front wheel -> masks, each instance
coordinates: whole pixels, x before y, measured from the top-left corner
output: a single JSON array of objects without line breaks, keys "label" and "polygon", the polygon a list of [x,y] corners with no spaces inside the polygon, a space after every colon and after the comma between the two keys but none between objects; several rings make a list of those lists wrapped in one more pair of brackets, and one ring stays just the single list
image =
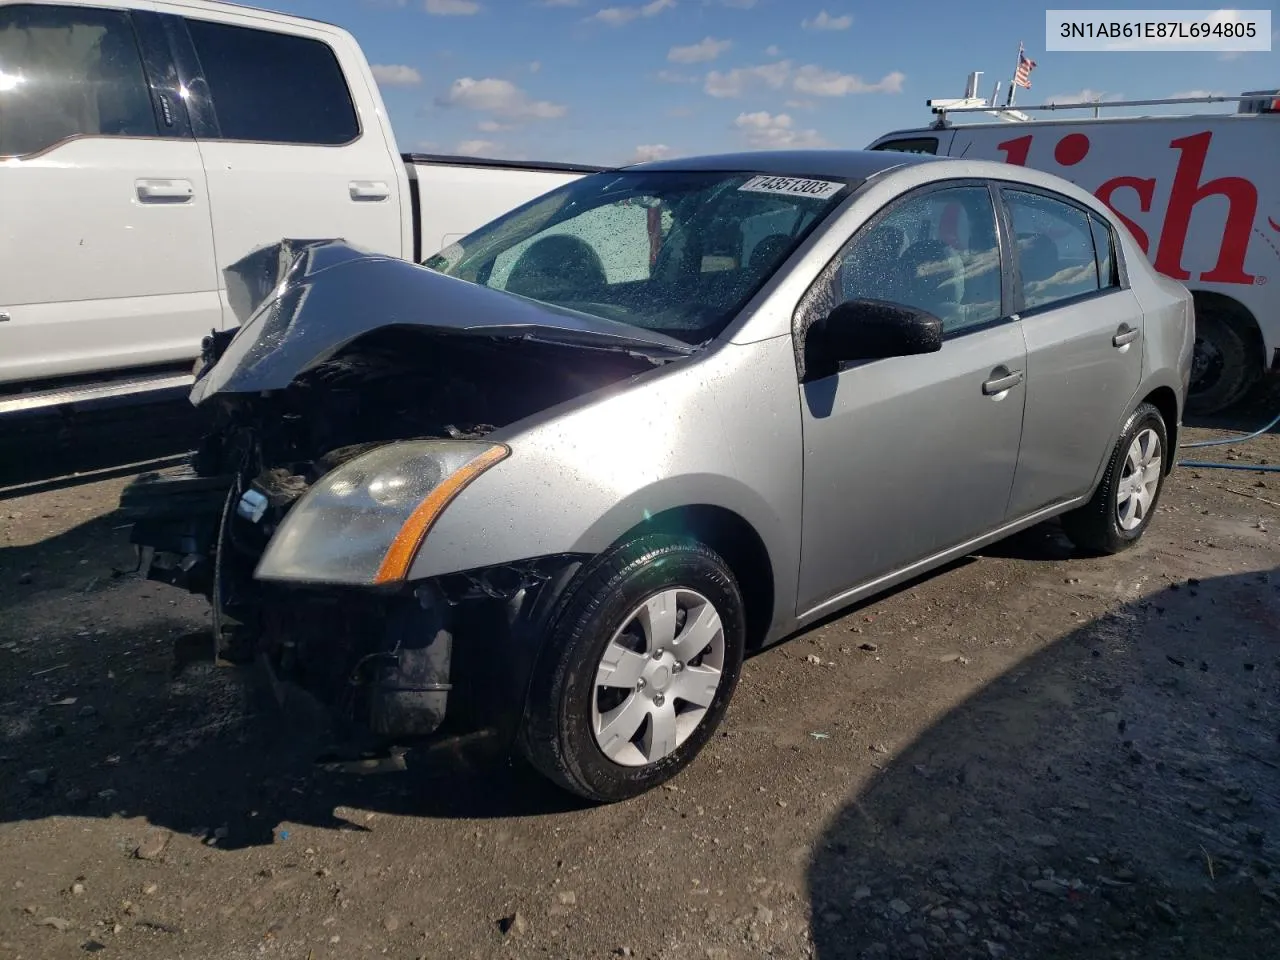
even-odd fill
[{"label": "front wheel", "polygon": [[1105,554],[1115,554],[1133,545],[1143,534],[1154,516],[1165,477],[1164,467],[1168,441],[1166,425],[1158,409],[1144,402],[1129,417],[1115,447],[1102,480],[1089,503],[1062,516],[1063,529],[1079,548]]},{"label": "front wheel", "polygon": [[594,801],[613,802],[636,796],[672,778],[692,761],[718,727],[737,684],[745,649],[745,618],[739,586],[725,561],[703,543],[679,538],[652,535],[620,546],[599,559],[568,600],[549,637],[533,676],[521,738],[522,750],[533,766],[565,789]]}]

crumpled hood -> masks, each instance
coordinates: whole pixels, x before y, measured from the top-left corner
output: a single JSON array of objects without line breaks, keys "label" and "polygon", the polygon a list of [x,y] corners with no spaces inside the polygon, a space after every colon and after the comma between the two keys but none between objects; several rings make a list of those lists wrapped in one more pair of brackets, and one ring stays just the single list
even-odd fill
[{"label": "crumpled hood", "polygon": [[454,334],[513,340],[527,339],[597,350],[622,351],[660,362],[694,353],[695,347],[657,332],[529,300],[451,277],[402,259],[365,252],[341,240],[285,240],[254,253],[227,270],[228,291],[234,309],[245,321],[215,363],[202,369],[189,397],[196,406],[214,395],[280,390],[363,334],[389,326],[410,326]]}]

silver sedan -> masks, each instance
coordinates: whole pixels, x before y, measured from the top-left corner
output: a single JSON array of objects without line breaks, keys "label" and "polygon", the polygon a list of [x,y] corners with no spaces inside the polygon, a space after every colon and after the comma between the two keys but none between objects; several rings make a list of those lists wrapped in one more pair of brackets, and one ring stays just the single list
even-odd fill
[{"label": "silver sedan", "polygon": [[143,478],[124,493],[137,544],[150,548],[149,575],[210,597],[220,655],[265,663],[278,679],[300,683],[379,745],[497,730],[562,787],[598,801],[619,801],[663,783],[692,761],[717,728],[733,695],[744,657],[854,602],[1055,515],[1081,550],[1115,552],[1134,544],[1152,521],[1174,455],[1190,374],[1195,321],[1188,291],[1156,273],[1123,225],[1095,197],[1052,175],[1001,164],[878,152],[810,151],[702,157],[638,165],[581,178],[509,213],[419,265],[365,253],[340,241],[286,241],[262,254],[243,281],[261,302],[235,337],[212,336],[192,396],[213,425],[186,471]]}]

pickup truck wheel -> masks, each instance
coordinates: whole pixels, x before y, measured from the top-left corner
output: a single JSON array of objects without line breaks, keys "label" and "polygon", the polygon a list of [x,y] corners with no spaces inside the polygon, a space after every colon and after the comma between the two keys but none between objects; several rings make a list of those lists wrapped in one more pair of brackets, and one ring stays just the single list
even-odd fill
[{"label": "pickup truck wheel", "polygon": [[739,588],[725,561],[699,541],[652,535],[624,545],[599,558],[568,599],[547,642],[533,676],[521,740],[523,752],[534,767],[567,790],[594,801],[613,802],[636,796],[674,777],[692,761],[719,725],[736,685],[745,651],[745,617]]},{"label": "pickup truck wheel", "polygon": [[1167,449],[1167,429],[1159,410],[1151,404],[1143,403],[1129,417],[1114,449],[1105,474],[1089,503],[1062,516],[1062,526],[1069,537],[1079,548],[1102,554],[1116,554],[1128,548],[1138,541],[1154,517],[1165,476],[1164,459]]},{"label": "pickup truck wheel", "polygon": [[1198,416],[1212,415],[1227,409],[1243,396],[1252,385],[1256,377],[1248,346],[1240,332],[1227,320],[1213,312],[1199,312],[1196,318],[1196,337],[1187,403],[1187,413]]}]

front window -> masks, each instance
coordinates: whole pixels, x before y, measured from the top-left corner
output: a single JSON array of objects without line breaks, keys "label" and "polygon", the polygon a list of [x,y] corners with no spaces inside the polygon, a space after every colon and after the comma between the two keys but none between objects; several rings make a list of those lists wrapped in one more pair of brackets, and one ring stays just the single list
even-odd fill
[{"label": "front window", "polygon": [[427,260],[426,265],[448,275],[541,302],[665,333],[691,343],[703,342],[721,331],[813,228],[848,194],[848,181],[736,173],[660,171],[626,171],[597,174],[575,181],[503,216]]}]

